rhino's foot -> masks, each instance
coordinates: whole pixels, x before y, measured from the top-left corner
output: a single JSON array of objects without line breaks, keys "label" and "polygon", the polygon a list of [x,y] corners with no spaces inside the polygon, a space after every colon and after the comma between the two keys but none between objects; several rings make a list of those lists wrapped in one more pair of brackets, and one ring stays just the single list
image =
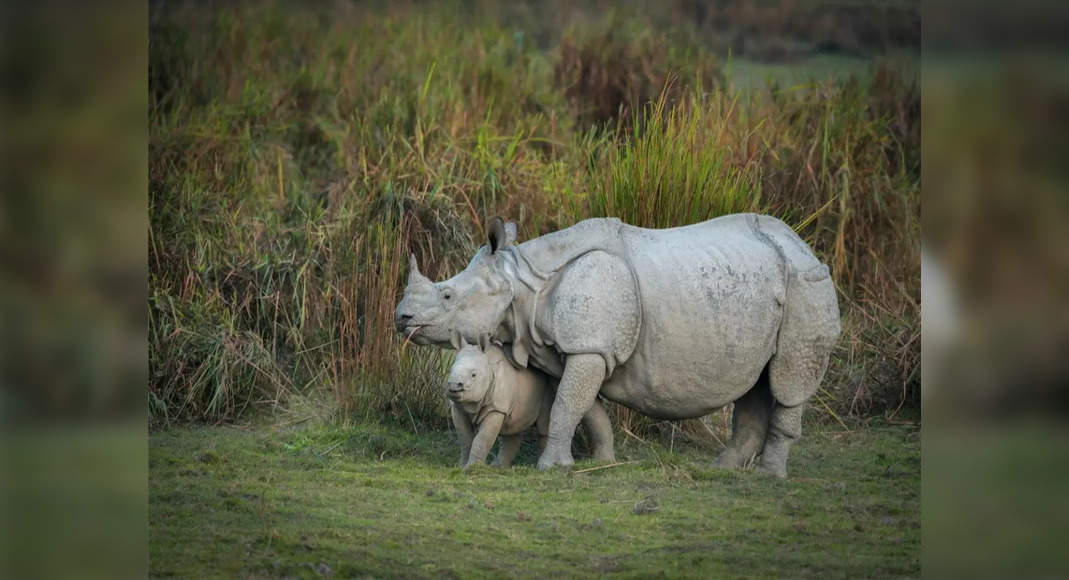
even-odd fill
[{"label": "rhino's foot", "polygon": [[476,461],[468,460],[470,461],[461,466],[462,471],[466,472],[470,471],[474,468],[480,467],[485,467],[486,465],[485,461]]},{"label": "rhino's foot", "polygon": [[787,478],[787,464],[790,450],[795,441],[800,437],[803,406],[786,407],[777,403],[773,414],[768,436],[765,443],[757,470],[780,478]]},{"label": "rhino's foot", "polygon": [[785,463],[769,462],[762,461],[754,470],[760,473],[770,475],[784,480],[788,475]]},{"label": "rhino's foot", "polygon": [[723,450],[717,458],[713,462],[713,466],[726,469],[735,469],[743,466],[746,460],[734,449],[729,447]]},{"label": "rhino's foot", "polygon": [[569,466],[575,464],[570,449],[565,448],[558,450],[553,449],[551,445],[546,447],[538,461],[537,466],[538,470],[545,470],[555,466]]},{"label": "rhino's foot", "polygon": [[592,452],[592,459],[596,461],[603,461],[615,463],[616,460],[614,450],[612,446],[603,447],[595,446]]}]

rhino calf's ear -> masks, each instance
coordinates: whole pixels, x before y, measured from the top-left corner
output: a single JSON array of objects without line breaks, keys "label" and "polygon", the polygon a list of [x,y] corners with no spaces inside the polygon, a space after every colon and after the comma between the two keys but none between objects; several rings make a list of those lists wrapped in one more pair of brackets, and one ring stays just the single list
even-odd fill
[{"label": "rhino calf's ear", "polygon": [[488,333],[484,333],[479,336],[478,342],[480,350],[485,353],[489,347],[490,341],[490,337]]}]

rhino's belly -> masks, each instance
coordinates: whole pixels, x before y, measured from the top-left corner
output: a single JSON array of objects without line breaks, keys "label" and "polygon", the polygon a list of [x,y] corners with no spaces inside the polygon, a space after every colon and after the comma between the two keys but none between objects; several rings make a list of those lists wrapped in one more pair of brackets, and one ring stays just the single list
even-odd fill
[{"label": "rhino's belly", "polygon": [[712,396],[703,389],[703,385],[680,385],[686,388],[669,390],[644,384],[631,378],[614,374],[613,378],[602,386],[601,393],[605,398],[654,418],[674,420],[700,417],[708,414],[728,404],[738,397]]},{"label": "rhino's belly", "polygon": [[704,416],[738,399],[755,385],[764,365],[756,366],[754,372],[723,374],[718,377],[719,365],[696,365],[684,372],[667,372],[645,362],[639,357],[618,368],[611,378],[602,386],[600,393],[608,399],[652,417],[663,419],[684,419]]}]

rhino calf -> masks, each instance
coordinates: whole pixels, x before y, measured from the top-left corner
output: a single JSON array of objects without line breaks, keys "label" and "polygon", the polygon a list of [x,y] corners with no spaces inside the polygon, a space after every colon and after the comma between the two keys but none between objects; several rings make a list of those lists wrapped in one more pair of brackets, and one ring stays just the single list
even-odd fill
[{"label": "rhino calf", "polygon": [[[452,418],[460,439],[461,447],[460,466],[466,469],[474,464],[484,463],[491,447],[500,435],[502,441],[494,466],[510,467],[518,451],[524,431],[533,425],[537,425],[540,451],[544,448],[555,391],[555,379],[534,369],[516,369],[507,359],[501,348],[484,342],[479,346],[467,344],[462,338],[457,337],[457,354],[445,386],[445,393],[451,402]],[[597,439],[612,438],[611,427],[607,414],[600,403],[596,403],[583,421],[592,430],[600,430],[608,433],[591,433]],[[614,461],[610,442],[606,456],[599,456],[596,449],[595,459]]]},{"label": "rhino calf", "polygon": [[513,368],[499,347],[484,343],[481,347],[468,344],[461,339],[456,357],[445,386],[445,393],[451,402],[452,418],[460,439],[461,447],[460,466],[466,469],[472,465],[484,463],[492,445],[501,435],[502,441],[494,466],[510,466],[522,441],[522,433],[532,425],[537,424],[541,448],[548,430],[548,424],[554,393],[549,384],[550,377],[534,370]]}]

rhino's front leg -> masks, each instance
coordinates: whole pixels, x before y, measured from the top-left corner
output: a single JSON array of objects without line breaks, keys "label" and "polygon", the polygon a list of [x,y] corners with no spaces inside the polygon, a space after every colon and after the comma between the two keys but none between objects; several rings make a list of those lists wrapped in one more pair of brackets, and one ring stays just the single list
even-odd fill
[{"label": "rhino's front leg", "polygon": [[592,408],[605,376],[605,362],[599,354],[579,354],[568,356],[552,408],[546,447],[543,451],[538,462],[538,469],[543,470],[556,465],[570,465],[574,463],[571,451],[571,442],[580,419]]},{"label": "rhino's front leg", "polygon": [[456,403],[451,404],[452,420],[457,431],[461,449],[461,453],[459,467],[465,467],[468,462],[474,436],[474,431],[471,425],[469,417],[461,410]]},{"label": "rhino's front leg", "polygon": [[490,450],[496,441],[502,425],[504,421],[504,414],[497,412],[491,412],[482,420],[472,442],[470,454],[468,462],[463,467],[466,469],[475,464],[480,464],[485,463],[486,458]]}]

